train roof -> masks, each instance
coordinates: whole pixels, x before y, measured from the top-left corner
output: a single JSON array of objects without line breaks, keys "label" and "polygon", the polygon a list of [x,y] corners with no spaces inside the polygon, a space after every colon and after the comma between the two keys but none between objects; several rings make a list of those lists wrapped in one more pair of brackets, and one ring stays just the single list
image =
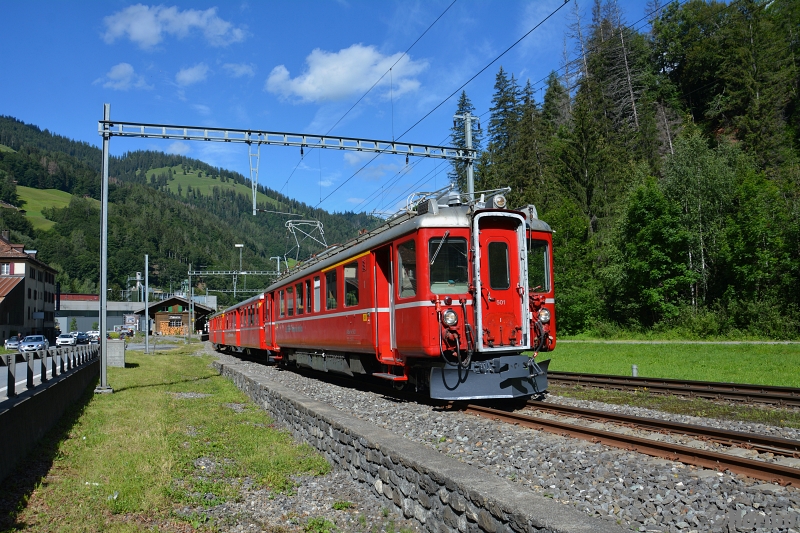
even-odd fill
[{"label": "train roof", "polygon": [[342,245],[334,245],[319,254],[299,263],[279,278],[266,289],[267,292],[308,275],[308,271],[312,266],[314,270],[321,270],[341,262],[348,256],[356,256],[422,228],[444,228],[469,227],[471,223],[471,216],[477,212],[493,211],[504,212],[516,212],[523,215],[530,230],[552,233],[552,230],[548,224],[538,219],[536,208],[532,204],[516,210],[492,209],[475,209],[475,205],[440,205],[436,199],[430,199],[419,204],[415,210],[408,210],[387,220],[384,224],[373,230],[365,233]]}]

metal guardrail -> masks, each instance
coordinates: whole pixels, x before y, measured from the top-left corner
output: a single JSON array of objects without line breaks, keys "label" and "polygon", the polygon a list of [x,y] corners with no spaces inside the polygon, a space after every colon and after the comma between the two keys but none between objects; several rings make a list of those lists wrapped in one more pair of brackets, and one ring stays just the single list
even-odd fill
[{"label": "metal guardrail", "polygon": [[[0,401],[17,396],[16,388],[17,382],[17,363],[26,362],[26,391],[35,388],[35,359],[41,360],[39,372],[40,376],[40,386],[55,378],[59,375],[94,361],[99,355],[100,350],[99,345],[90,345],[61,348],[53,348],[32,352],[16,353],[0,355],[0,365],[7,366],[7,382],[6,399],[0,394]],[[48,378],[48,369],[51,373]],[[48,358],[50,363],[48,368]]]}]

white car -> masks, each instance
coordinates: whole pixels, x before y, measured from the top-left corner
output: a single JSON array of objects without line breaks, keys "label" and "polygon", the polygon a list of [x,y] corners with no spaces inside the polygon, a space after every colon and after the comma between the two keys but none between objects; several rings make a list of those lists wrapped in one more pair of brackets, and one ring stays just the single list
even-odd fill
[{"label": "white car", "polygon": [[75,337],[70,334],[60,334],[56,339],[56,346],[75,346],[77,341]]}]

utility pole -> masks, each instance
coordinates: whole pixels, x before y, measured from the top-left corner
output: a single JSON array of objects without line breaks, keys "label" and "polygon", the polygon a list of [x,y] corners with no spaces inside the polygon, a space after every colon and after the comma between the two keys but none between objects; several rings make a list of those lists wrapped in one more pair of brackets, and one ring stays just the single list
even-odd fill
[{"label": "utility pole", "polygon": [[275,259],[277,262],[277,272],[279,276],[280,274],[280,256],[275,256],[277,257],[270,257],[270,259]]},{"label": "utility pole", "polygon": [[145,298],[144,296],[145,308],[145,354],[149,354],[149,285],[148,270],[149,272],[148,261],[149,259],[148,254],[145,254]]},{"label": "utility pole", "polygon": [[242,250],[244,246],[244,244],[234,244],[235,248],[238,248],[240,253],[239,256],[240,261],[239,262],[239,269],[235,275],[234,276],[234,290],[233,295],[235,299],[236,297],[236,292],[238,275],[241,273],[242,269]]},{"label": "utility pole", "polygon": [[[463,115],[455,115],[454,119],[464,119],[465,135],[465,147],[468,155],[472,155],[472,138],[471,123],[473,119],[478,120],[478,117],[473,117],[468,111]],[[467,183],[469,199],[470,201],[474,201],[474,178],[473,163],[474,157],[469,157],[467,160]]]},{"label": "utility pole", "polygon": [[107,263],[108,241],[108,194],[109,172],[109,146],[111,134],[110,113],[110,104],[106,103],[104,107],[104,121],[102,125],[102,135],[103,139],[102,152],[101,215],[101,228],[100,235],[101,239],[100,262],[100,300],[99,305],[100,341],[101,359],[100,382],[95,389],[95,393],[113,393],[113,389],[108,386],[107,377],[107,309]]}]

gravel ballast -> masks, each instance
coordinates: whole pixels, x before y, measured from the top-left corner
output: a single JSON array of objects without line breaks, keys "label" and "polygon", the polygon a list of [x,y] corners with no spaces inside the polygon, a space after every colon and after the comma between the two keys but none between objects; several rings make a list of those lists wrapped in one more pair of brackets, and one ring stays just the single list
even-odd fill
[{"label": "gravel ballast", "polygon": [[[206,352],[213,354],[223,362],[246,365],[248,371],[261,375],[299,393],[330,405],[412,441],[519,484],[520,488],[570,505],[590,515],[610,520],[637,531],[730,531],[800,531],[800,493],[797,489],[673,462],[455,412],[442,412],[433,407],[415,403],[404,403],[378,394],[342,387],[271,366],[248,362],[211,351],[207,344]],[[238,529],[243,523],[240,519],[229,531],[258,530],[257,523],[278,523],[290,528],[299,524],[298,516],[325,516],[333,520],[341,531],[367,531],[364,520],[381,527],[415,529],[414,524],[388,514],[378,497],[339,472],[300,481],[297,494],[304,497],[278,502],[258,493],[245,491],[243,502],[228,514],[232,516],[245,511],[262,516],[247,529]],[[790,429],[673,415],[635,408],[553,397],[549,401],[671,420],[798,439],[798,432]],[[349,500],[366,519],[359,519],[354,511],[332,511],[333,501]]]}]

